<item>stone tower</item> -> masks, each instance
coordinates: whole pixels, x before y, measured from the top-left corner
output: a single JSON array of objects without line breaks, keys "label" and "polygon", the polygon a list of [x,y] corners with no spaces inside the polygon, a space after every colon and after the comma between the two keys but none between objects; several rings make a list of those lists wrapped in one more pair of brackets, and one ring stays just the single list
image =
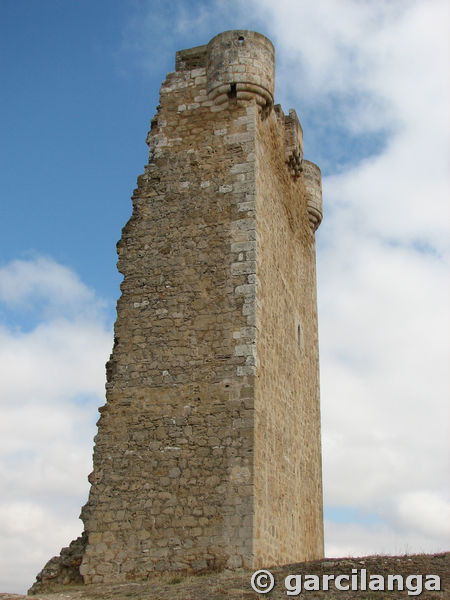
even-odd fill
[{"label": "stone tower", "polygon": [[182,571],[263,566],[323,557],[323,538],[318,345],[314,235],[322,217],[321,178],[319,167],[303,159],[302,130],[294,109],[287,116],[274,101],[274,49],[270,40],[256,32],[239,30],[220,33],[206,45],[176,52],[176,71],[168,74],[161,88],[159,106],[148,136],[151,157],[133,195],[133,213],[118,244],[118,268],[124,277],[118,302],[113,353],[107,365],[107,402],[100,410],[89,499],[82,512],[87,540],[80,569],[86,583],[121,581],[160,571]]}]

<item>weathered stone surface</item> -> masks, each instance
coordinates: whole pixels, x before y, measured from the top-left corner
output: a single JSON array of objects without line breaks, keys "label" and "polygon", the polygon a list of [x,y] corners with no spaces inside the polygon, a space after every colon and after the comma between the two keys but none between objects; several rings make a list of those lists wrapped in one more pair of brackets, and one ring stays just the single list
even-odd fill
[{"label": "weathered stone surface", "polygon": [[89,501],[81,512],[88,540],[79,571],[85,583],[119,582],[166,571],[195,572],[320,558],[323,553],[321,463],[314,227],[310,226],[309,206],[317,206],[321,183],[316,170],[306,186],[302,172],[303,140],[295,110],[285,117],[280,107],[273,107],[274,72],[273,47],[269,40],[254,32],[238,31],[217,35],[208,45],[177,52],[177,72],[169,73],[161,88],[160,104],[147,139],[150,147],[149,161],[133,195],[133,213],[118,244],[118,269],[124,276],[118,303],[113,352],[107,366],[107,402],[100,410]]}]

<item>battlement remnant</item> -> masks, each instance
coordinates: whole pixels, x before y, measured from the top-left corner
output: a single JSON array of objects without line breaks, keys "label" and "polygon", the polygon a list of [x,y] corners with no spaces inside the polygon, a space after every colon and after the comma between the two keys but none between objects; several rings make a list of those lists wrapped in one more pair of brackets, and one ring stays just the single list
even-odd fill
[{"label": "battlement remnant", "polygon": [[321,223],[323,214],[322,205],[321,173],[319,167],[313,163],[305,160],[303,163],[303,170],[305,190],[307,199],[307,209],[309,221],[312,229],[315,232]]},{"label": "battlement remnant", "polygon": [[[315,232],[322,218],[320,169],[303,158],[303,132],[294,110],[285,115],[274,101],[274,49],[270,40],[258,33],[239,29],[218,34],[206,45],[176,52],[176,71],[168,74],[160,89],[160,105],[148,133],[149,160],[133,194],[133,212],[118,244],[118,267],[124,277],[118,302],[113,351],[107,365],[106,404],[100,408],[89,499],[82,511],[85,532],[81,541],[65,550],[63,570],[53,558],[52,569],[43,570],[34,592],[42,591],[51,574],[63,573],[69,582],[80,575],[86,583],[119,582],[163,572],[200,572],[214,569],[256,567],[322,558],[323,536],[318,347],[315,259]],[[71,547],[76,548],[76,560],[71,560]]]}]

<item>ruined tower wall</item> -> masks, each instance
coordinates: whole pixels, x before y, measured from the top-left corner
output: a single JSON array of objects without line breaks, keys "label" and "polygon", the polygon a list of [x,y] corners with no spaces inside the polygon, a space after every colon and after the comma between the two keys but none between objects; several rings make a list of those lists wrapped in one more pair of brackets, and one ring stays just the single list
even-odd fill
[{"label": "ruined tower wall", "polygon": [[272,111],[267,118],[258,121],[256,146],[257,216],[257,342],[258,374],[255,392],[255,496],[255,566],[259,566],[314,559],[323,556],[323,540],[318,353],[314,232],[309,224],[308,211],[312,191],[317,191],[317,185],[306,187],[303,178],[287,172],[285,150],[291,140],[292,151],[297,147],[298,156],[302,154],[300,129],[291,139],[292,128],[299,127],[295,114],[291,114],[291,122],[286,123],[282,111]]},{"label": "ruined tower wall", "polygon": [[[285,115],[274,103],[274,49],[268,38],[251,31],[230,31],[218,35],[206,45],[177,52],[175,73],[169,73],[161,88],[159,109],[151,124],[149,161],[133,195],[133,212],[118,244],[118,268],[124,277],[118,302],[113,352],[107,366],[106,403],[100,410],[89,499],[81,514],[86,529],[82,540],[83,556],[79,571],[86,583],[117,582],[167,571],[197,572],[209,569],[248,567],[318,558],[323,552],[320,432],[314,233],[322,216],[319,168],[303,159],[302,130],[294,110]],[[43,589],[45,571],[36,590]]]},{"label": "ruined tower wall", "polygon": [[170,74],[161,89],[160,108],[149,135],[150,162],[133,195],[133,214],[118,245],[119,269],[124,275],[115,331],[115,346],[108,366],[107,401],[98,424],[90,498],[82,514],[89,540],[81,570],[86,583],[127,579],[157,571],[249,566],[252,562],[253,497],[252,493],[254,368],[251,346],[255,338],[254,289],[245,288],[255,274],[254,247],[255,230],[254,207],[254,137],[258,111],[254,105],[217,111],[206,93],[206,70],[198,66]]}]

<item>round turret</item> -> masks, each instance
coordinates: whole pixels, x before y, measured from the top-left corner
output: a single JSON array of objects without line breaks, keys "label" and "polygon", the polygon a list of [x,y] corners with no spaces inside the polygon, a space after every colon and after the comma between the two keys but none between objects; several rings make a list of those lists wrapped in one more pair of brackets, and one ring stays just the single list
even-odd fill
[{"label": "round turret", "polygon": [[316,231],[322,220],[323,213],[322,208],[322,197],[321,172],[318,166],[311,162],[306,160],[302,160],[303,176],[307,200],[307,209],[311,230]]},{"label": "round turret", "polygon": [[269,39],[259,33],[246,30],[232,30],[219,34],[211,39],[207,46],[207,89],[209,98],[216,104],[223,104],[233,97],[239,101],[256,99],[257,103],[264,107],[273,106],[275,71],[275,50]]}]

